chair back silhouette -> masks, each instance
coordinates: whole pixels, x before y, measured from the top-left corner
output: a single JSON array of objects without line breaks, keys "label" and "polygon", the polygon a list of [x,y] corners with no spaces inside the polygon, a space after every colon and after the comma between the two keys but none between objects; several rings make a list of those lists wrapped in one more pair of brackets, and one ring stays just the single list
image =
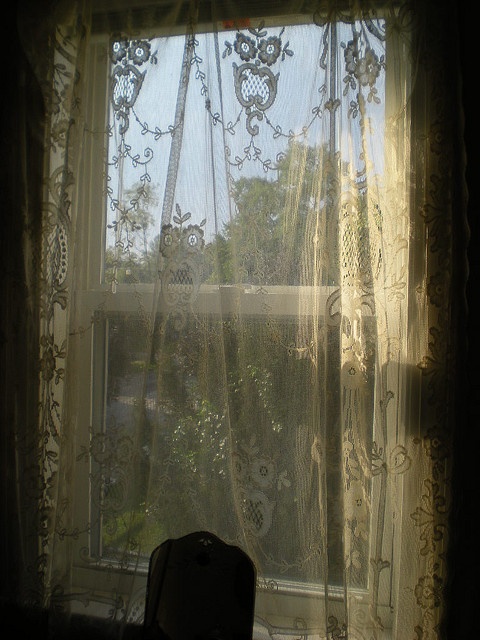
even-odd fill
[{"label": "chair back silhouette", "polygon": [[252,640],[255,602],[256,570],[253,562],[247,554],[237,546],[229,545],[208,531],[198,531],[180,538],[167,540],[153,550],[149,566],[144,623],[145,640]]}]

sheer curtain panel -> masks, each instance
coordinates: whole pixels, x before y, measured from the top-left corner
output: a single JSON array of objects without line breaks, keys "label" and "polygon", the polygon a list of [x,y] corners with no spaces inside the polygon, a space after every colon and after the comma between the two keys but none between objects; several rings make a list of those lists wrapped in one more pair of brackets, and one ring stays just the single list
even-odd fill
[{"label": "sheer curtain panel", "polygon": [[465,193],[455,33],[449,30],[456,13],[448,2],[389,0],[292,0],[265,2],[214,0],[81,0],[49,3],[19,2],[21,44],[39,89],[37,103],[24,106],[42,144],[42,176],[32,180],[27,168],[35,149],[24,146],[23,234],[29,334],[30,405],[13,421],[16,522],[8,526],[18,534],[19,567],[15,600],[48,613],[48,637],[74,637],[89,625],[111,637],[141,632],[149,555],[161,542],[201,529],[245,550],[257,567],[254,640],[432,640],[441,638],[447,610],[448,554],[451,534],[452,446],[457,406],[458,337],[465,282]]}]

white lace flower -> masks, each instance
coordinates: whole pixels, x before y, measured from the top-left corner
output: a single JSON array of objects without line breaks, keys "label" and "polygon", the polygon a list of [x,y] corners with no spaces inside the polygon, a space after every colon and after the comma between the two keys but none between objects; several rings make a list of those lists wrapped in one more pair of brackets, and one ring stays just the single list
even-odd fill
[{"label": "white lace flower", "polygon": [[253,461],[251,468],[251,473],[253,481],[257,483],[260,486],[265,487],[269,486],[273,483],[275,470],[274,466],[272,462],[266,459],[261,458]]}]

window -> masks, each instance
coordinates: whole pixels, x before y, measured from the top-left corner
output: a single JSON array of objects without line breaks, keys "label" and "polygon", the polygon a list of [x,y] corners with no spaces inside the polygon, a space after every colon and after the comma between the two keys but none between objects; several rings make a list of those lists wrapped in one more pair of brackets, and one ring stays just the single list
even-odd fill
[{"label": "window", "polygon": [[[108,138],[105,176],[101,176],[100,152],[86,183],[98,186],[90,194],[87,291],[82,292],[81,313],[94,318],[91,364],[84,367],[86,389],[92,379],[92,429],[90,451],[90,489],[79,487],[92,513],[90,555],[108,562],[125,553],[125,537],[132,525],[144,563],[159,541],[200,528],[213,529],[229,540],[238,540],[238,517],[257,545],[265,584],[293,591],[313,585],[328,564],[326,579],[332,590],[343,587],[340,385],[340,325],[335,320],[337,283],[341,277],[336,240],[328,244],[335,253],[309,273],[304,243],[319,235],[338,235],[338,190],[352,184],[350,161],[343,159],[342,145],[353,145],[360,155],[362,139],[343,133],[357,104],[335,116],[325,74],[334,54],[347,71],[338,86],[346,93],[359,82],[368,85],[376,163],[383,163],[385,20],[365,35],[362,23],[323,25],[293,19],[291,24],[259,21],[234,30],[221,25],[219,32],[101,40],[93,46],[95,73],[106,78],[106,92],[93,110],[94,119],[106,114]],[[369,175],[377,178],[383,167],[361,165],[353,178],[358,206],[366,206]],[[326,498],[313,486],[302,487],[298,472],[307,464],[320,464],[310,481],[320,483],[324,473]],[[366,589],[369,568],[360,560],[351,567],[351,586]],[[355,538],[357,558],[368,557],[370,522],[363,520],[364,534]],[[327,450],[311,454],[318,419]],[[369,240],[360,223],[343,242],[362,243]],[[373,439],[372,408],[364,413],[367,442]],[[291,91],[298,85],[315,94],[311,101]],[[317,526],[327,529],[327,558]],[[322,406],[317,406],[318,385],[327,387]],[[368,338],[364,319],[365,348],[374,349],[373,336]],[[305,526],[305,515],[315,512],[314,525]],[[268,534],[278,527],[289,532],[286,537]],[[228,505],[237,503],[241,513],[228,513]],[[233,473],[239,495],[231,499]],[[368,65],[358,78],[359,60]],[[90,144],[105,144],[99,133]],[[326,37],[337,38],[336,51]]]},{"label": "window", "polygon": [[[247,16],[230,21],[183,20],[183,29],[159,27],[151,19],[104,30],[99,15],[87,45],[81,85],[83,123],[71,205],[76,244],[69,255],[57,229],[53,246],[58,301],[71,286],[72,304],[60,304],[52,341],[45,346],[44,371],[51,395],[46,396],[54,422],[59,404],[74,432],[73,454],[74,494],[66,512],[72,542],[67,570],[79,611],[87,599],[113,616],[135,616],[135,593],[143,598],[149,553],[163,540],[203,528],[245,548],[256,564],[259,578],[256,608],[258,637],[287,637],[301,632],[312,638],[349,633],[374,626],[391,638],[398,597],[403,593],[407,534],[426,531],[417,489],[437,491],[422,474],[431,464],[430,453],[417,453],[423,444],[422,397],[428,383],[421,372],[431,367],[428,321],[444,276],[429,276],[421,255],[428,235],[416,215],[411,176],[413,123],[411,78],[412,15],[394,3],[382,12]],[[52,120],[50,200],[57,196],[55,164],[63,161],[65,122],[57,111]],[[430,581],[434,550],[419,533],[417,549]],[[418,581],[408,596],[423,612],[425,625],[436,617],[425,611]],[[54,379],[50,363],[61,358],[67,343],[69,367]],[[71,77],[62,58],[55,66],[60,78]],[[345,622],[345,610],[352,606],[358,615]],[[63,55],[72,42],[62,35]]]}]

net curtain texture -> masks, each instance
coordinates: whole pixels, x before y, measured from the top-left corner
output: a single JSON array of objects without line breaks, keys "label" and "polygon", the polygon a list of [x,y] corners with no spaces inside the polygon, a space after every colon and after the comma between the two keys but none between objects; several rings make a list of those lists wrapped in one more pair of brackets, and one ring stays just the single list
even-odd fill
[{"label": "net curtain texture", "polygon": [[[143,622],[148,556],[161,541],[204,529],[247,551],[257,570],[254,638],[440,639],[447,610],[448,552],[451,536],[452,445],[455,420],[458,327],[465,277],[465,196],[455,54],[448,28],[452,8],[445,2],[129,2],[101,2],[19,3],[18,21],[22,47],[36,83],[21,115],[34,131],[35,149],[25,147],[22,231],[26,337],[24,369],[32,392],[29,404],[17,408],[12,426],[16,491],[10,537],[17,536],[16,601],[47,611],[51,638],[93,619],[114,637]],[[36,148],[42,153],[41,172],[29,165]]]}]

